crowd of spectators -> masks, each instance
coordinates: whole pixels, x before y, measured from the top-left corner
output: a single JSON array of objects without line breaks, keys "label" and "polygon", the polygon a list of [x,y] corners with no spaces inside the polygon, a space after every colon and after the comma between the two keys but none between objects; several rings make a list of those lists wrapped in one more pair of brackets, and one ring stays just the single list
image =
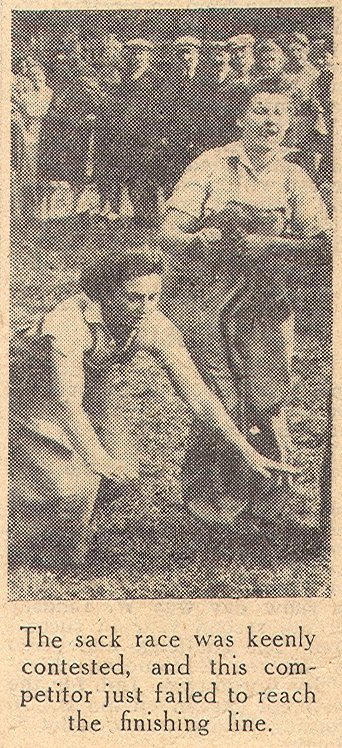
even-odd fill
[{"label": "crowd of spectators", "polygon": [[78,31],[72,30],[61,37],[59,48],[52,53],[33,37],[14,65],[12,87],[12,141],[13,209],[17,214],[37,217],[41,220],[64,217],[78,213],[96,214],[113,221],[123,215],[149,221],[157,220],[163,213],[167,199],[186,166],[203,151],[236,139],[236,115],[244,87],[257,77],[272,79],[290,89],[293,103],[292,123],[284,144],[289,149],[290,157],[306,169],[317,185],[331,211],[332,157],[332,125],[331,92],[333,60],[331,41],[328,37],[311,39],[301,32],[261,38],[246,32],[223,39],[203,39],[192,36],[184,36],[161,42],[154,38],[135,38],[120,40],[112,33],[83,41]]}]

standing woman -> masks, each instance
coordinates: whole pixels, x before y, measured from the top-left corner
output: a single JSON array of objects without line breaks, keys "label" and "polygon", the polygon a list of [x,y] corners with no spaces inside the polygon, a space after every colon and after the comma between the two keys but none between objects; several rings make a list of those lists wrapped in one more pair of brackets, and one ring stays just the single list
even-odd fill
[{"label": "standing woman", "polygon": [[[241,91],[240,110],[237,119],[241,139],[203,153],[185,170],[170,199],[163,232],[178,263],[176,291],[168,303],[168,314],[177,316],[177,323],[187,339],[200,342],[202,364],[217,380],[217,390],[222,392],[223,367],[214,364],[212,352],[219,339],[222,350],[226,344],[226,357],[234,376],[240,402],[240,426],[253,433],[262,433],[264,444],[271,443],[285,460],[293,450],[285,412],[285,400],[288,393],[291,357],[293,346],[293,307],[294,285],[289,282],[289,264],[297,278],[300,265],[328,240],[330,226],[326,208],[312,180],[299,166],[288,161],[282,143],[290,123],[291,101],[289,93],[273,81],[258,80]],[[229,299],[223,313],[206,315],[207,300],[216,294],[222,308],[222,300]],[[284,505],[291,505],[297,487],[286,482],[280,489]],[[197,514],[207,518],[207,508],[202,500],[195,508]],[[196,325],[192,324],[194,303],[198,305]],[[304,508],[299,524],[310,522]],[[227,462],[221,455],[221,476]],[[230,499],[221,492],[222,501],[229,504]],[[221,333],[224,324],[226,341]],[[221,452],[216,444],[216,455]]]}]

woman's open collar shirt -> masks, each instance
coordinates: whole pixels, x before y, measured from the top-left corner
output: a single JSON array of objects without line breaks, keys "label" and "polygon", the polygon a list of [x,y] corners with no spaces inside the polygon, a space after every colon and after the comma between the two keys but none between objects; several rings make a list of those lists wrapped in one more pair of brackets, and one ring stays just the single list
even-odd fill
[{"label": "woman's open collar shirt", "polygon": [[274,158],[264,169],[257,171],[253,168],[241,141],[236,141],[225,146],[206,151],[187,167],[175,188],[173,194],[168,202],[168,207],[178,210],[200,220],[225,209],[230,201],[236,201],[264,209],[282,210],[285,214],[289,228],[293,233],[305,236],[311,236],[323,231],[330,231],[330,222],[325,205],[314,183],[305,171],[297,165],[286,160],[289,149],[279,148]]}]

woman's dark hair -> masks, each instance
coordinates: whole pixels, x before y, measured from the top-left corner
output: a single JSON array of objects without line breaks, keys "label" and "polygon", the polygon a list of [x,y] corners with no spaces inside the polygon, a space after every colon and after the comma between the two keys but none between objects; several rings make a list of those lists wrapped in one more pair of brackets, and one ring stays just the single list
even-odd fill
[{"label": "woman's dark hair", "polygon": [[291,92],[289,84],[283,81],[279,77],[275,76],[270,78],[258,78],[249,84],[245,84],[237,85],[234,94],[234,104],[237,118],[242,116],[247,109],[251,100],[254,96],[262,93],[277,94],[284,94],[290,96]]},{"label": "woman's dark hair", "polygon": [[121,253],[117,258],[109,257],[103,258],[95,265],[83,272],[80,281],[80,286],[92,300],[97,300],[109,293],[113,293],[113,289],[120,287],[123,283],[133,278],[144,275],[159,274],[163,274],[165,262],[161,252],[158,248],[148,247],[131,248]]}]

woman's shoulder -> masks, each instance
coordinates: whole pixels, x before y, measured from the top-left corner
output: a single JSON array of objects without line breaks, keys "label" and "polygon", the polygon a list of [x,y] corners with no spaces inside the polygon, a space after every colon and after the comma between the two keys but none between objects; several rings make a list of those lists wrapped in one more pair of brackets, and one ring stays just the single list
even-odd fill
[{"label": "woman's shoulder", "polygon": [[42,321],[41,334],[50,336],[55,339],[58,346],[66,347],[71,350],[81,347],[85,349],[92,340],[90,331],[85,318],[86,311],[91,302],[84,293],[76,293],[62,300],[58,303],[50,311],[46,313]]},{"label": "woman's shoulder", "polygon": [[227,151],[232,144],[229,144],[225,146],[220,146],[213,148],[208,149],[202,152],[192,163],[194,165],[205,166],[212,171],[215,164],[223,159],[226,155]]},{"label": "woman's shoulder", "polygon": [[46,313],[44,317],[45,320],[59,319],[65,321],[69,320],[71,323],[75,317],[82,317],[84,311],[90,301],[86,295],[82,292],[78,293],[75,293],[59,301],[48,311]]},{"label": "woman's shoulder", "polygon": [[283,167],[286,173],[287,183],[290,190],[294,190],[296,191],[302,187],[306,187],[311,184],[314,189],[315,187],[314,183],[307,171],[305,167],[298,162],[300,159],[300,155],[298,152],[289,150],[284,156],[283,163]]}]

